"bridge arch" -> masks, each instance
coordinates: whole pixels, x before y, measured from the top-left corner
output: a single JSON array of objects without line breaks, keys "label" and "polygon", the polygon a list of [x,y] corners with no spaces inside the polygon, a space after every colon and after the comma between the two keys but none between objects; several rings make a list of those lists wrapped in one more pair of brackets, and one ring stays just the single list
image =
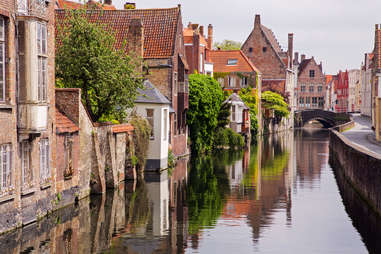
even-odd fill
[{"label": "bridge arch", "polygon": [[329,111],[327,111],[319,109],[313,109],[309,110],[297,111],[295,114],[296,121],[295,122],[295,126],[298,127],[302,127],[309,122],[314,120],[318,121],[323,124],[324,128],[330,128],[335,126],[339,124],[343,121],[347,121],[348,118],[349,120],[349,115],[345,113],[337,113]]}]

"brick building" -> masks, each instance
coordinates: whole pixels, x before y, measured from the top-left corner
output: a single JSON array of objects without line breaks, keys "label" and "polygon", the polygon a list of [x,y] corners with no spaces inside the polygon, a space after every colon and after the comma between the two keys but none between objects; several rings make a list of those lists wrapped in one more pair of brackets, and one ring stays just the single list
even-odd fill
[{"label": "brick building", "polygon": [[293,34],[288,34],[288,51],[283,51],[274,34],[270,29],[261,24],[260,15],[255,15],[254,28],[242,46],[242,51],[250,60],[262,73],[262,91],[270,90],[275,91],[285,96],[290,96],[291,99],[295,86],[295,82],[293,68]]},{"label": "brick building", "polygon": [[189,23],[187,27],[183,30],[184,36],[184,42],[187,62],[189,66],[189,73],[194,73],[195,71],[202,74],[206,74],[212,77],[213,73],[213,65],[208,58],[208,51],[212,50],[213,40],[213,26],[209,23],[208,30],[208,38],[204,34],[204,26],[200,26],[196,24]]},{"label": "brick building", "polygon": [[258,69],[262,74],[262,92],[270,90],[278,93],[282,95],[290,106],[291,112],[289,118],[284,123],[284,125],[287,129],[293,127],[295,103],[295,96],[294,91],[296,87],[297,77],[297,73],[293,65],[293,33],[288,34],[288,46],[287,51],[283,51],[274,34],[270,29],[261,24],[260,15],[255,15],[254,28],[242,46],[241,50]]},{"label": "brick building", "polygon": [[54,4],[47,1],[24,0],[20,1],[10,0],[0,1],[0,73],[0,124],[1,128],[0,133],[0,214],[0,232],[34,221],[54,208],[54,201],[56,197],[55,174],[56,169],[55,160],[55,109],[54,84],[55,80],[54,69]]},{"label": "brick building", "polygon": [[348,99],[349,91],[348,82],[349,84],[348,77],[348,71],[344,72],[340,71],[337,75],[337,80],[335,83],[336,96],[337,96],[335,108],[335,112],[339,113],[348,112]]},{"label": "brick building", "polygon": [[361,114],[366,116],[371,117],[372,113],[371,104],[372,99],[371,92],[372,91],[371,87],[371,83],[373,64],[373,60],[374,54],[372,53],[365,53],[364,60],[360,70],[360,78],[361,88],[360,95],[361,93],[360,110]]},{"label": "brick building", "polygon": [[[167,97],[171,103],[172,110],[170,116],[170,141],[173,151],[176,156],[188,154],[187,140],[186,112],[188,108],[188,65],[186,59],[183,34],[183,28],[181,10],[180,4],[178,7],[164,9],[103,10],[96,8],[88,12],[88,17],[91,22],[97,22],[104,25],[116,34],[116,47],[120,48],[125,40],[127,43],[127,52],[133,52],[138,56],[142,56],[147,67],[147,77],[163,95]],[[65,10],[59,9],[56,12],[56,19],[58,23],[65,18]]]},{"label": "brick building", "polygon": [[325,76],[322,70],[322,63],[317,64],[313,56],[307,60],[304,55],[301,56],[301,61],[298,68],[298,82],[297,91],[298,110],[309,109],[324,109],[326,100],[326,81]]}]

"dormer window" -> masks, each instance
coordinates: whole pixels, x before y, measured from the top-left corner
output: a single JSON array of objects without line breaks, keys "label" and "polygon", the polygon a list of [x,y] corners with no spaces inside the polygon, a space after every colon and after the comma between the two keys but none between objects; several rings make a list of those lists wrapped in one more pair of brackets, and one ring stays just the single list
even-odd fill
[{"label": "dormer window", "polygon": [[237,59],[228,59],[227,64],[228,65],[237,65],[238,61]]}]

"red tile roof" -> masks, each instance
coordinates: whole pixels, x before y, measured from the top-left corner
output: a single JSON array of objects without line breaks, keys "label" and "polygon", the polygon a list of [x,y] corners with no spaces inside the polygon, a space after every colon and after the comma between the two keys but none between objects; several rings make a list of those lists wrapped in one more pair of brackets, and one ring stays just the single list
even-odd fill
[{"label": "red tile roof", "polygon": [[57,133],[71,133],[79,131],[79,127],[72,122],[69,118],[62,113],[56,108],[56,129]]},{"label": "red tile roof", "polygon": [[130,124],[118,124],[120,125],[116,125],[112,126],[112,132],[115,133],[119,133],[130,132],[134,130],[134,127]]},{"label": "red tile roof", "polygon": [[[241,50],[215,50],[209,52],[209,61],[213,63],[214,68],[214,72],[220,72],[224,73],[233,72],[252,72],[261,73],[244,54]],[[236,59],[238,64],[234,65],[229,65],[227,64],[229,59]]]},{"label": "red tile roof", "polygon": [[[83,4],[81,3],[68,0],[56,0],[56,4],[55,9],[80,9],[85,5]],[[115,6],[106,4],[103,4],[99,2],[92,1],[88,1],[86,4],[87,7],[90,8],[97,8],[105,10],[116,10]]]},{"label": "red tile roof", "polygon": [[[88,18],[91,22],[95,22],[106,25],[106,27],[116,34],[116,47],[120,49],[127,36],[130,22],[134,19],[141,19],[144,27],[144,58],[167,58],[173,55],[175,46],[177,28],[180,17],[180,7],[175,8],[161,9],[146,9],[124,10],[94,10],[88,11]],[[66,11],[61,9],[62,10],[56,10],[56,17],[57,23],[65,18]]]}]

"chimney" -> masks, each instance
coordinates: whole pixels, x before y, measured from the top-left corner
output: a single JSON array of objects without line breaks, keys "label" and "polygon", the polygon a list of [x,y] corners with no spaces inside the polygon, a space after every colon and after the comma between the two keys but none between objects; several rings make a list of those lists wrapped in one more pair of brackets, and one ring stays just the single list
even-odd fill
[{"label": "chimney", "polygon": [[291,66],[289,67],[292,67],[293,59],[293,33],[289,33],[288,36],[288,53],[290,61],[289,65]]},{"label": "chimney", "polygon": [[297,52],[294,53],[295,57],[294,55],[294,59],[298,64],[299,60],[299,53]]},{"label": "chimney", "polygon": [[210,23],[208,26],[208,37],[207,41],[208,43],[208,47],[211,51],[213,47],[213,27]]},{"label": "chimney", "polygon": [[204,36],[204,26],[200,26],[199,29],[200,34],[203,36]]},{"label": "chimney", "polygon": [[192,30],[196,31],[199,25],[197,24],[193,24],[191,25],[192,29]]},{"label": "chimney", "polygon": [[378,24],[376,24],[375,27],[375,38],[374,55],[374,60],[375,66],[373,66],[377,69],[381,67],[380,65],[380,61],[379,61],[381,56],[380,55],[380,40],[381,30],[378,28],[380,28]]},{"label": "chimney", "polygon": [[259,14],[256,14],[255,17],[254,27],[258,26],[256,25],[260,26],[261,25],[260,16]]},{"label": "chimney", "polygon": [[126,40],[128,44],[127,45],[128,53],[131,53],[136,55],[136,57],[140,57],[143,58],[144,40],[144,30],[142,20],[138,18],[134,19],[132,19],[130,23]]},{"label": "chimney", "polygon": [[306,56],[307,55],[303,54],[301,56],[301,63],[304,59],[305,61]]},{"label": "chimney", "polygon": [[[126,10],[131,9],[136,9],[136,4],[133,2],[126,2],[124,5],[124,9]],[[104,0],[107,1],[109,0]]]}]

